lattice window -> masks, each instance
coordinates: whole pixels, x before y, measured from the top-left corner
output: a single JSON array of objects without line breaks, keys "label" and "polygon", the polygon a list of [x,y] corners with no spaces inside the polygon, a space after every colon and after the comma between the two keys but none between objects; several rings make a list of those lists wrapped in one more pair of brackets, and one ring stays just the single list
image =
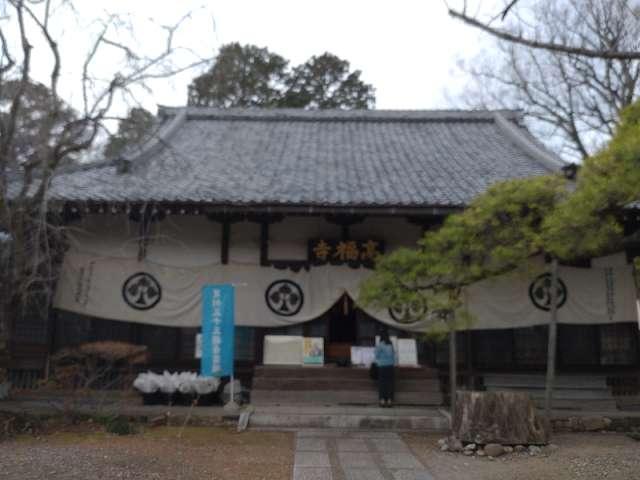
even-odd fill
[{"label": "lattice window", "polygon": [[188,361],[195,361],[195,347],[196,335],[200,332],[200,328],[182,328],[180,338],[181,345],[180,346],[180,359]]},{"label": "lattice window", "polygon": [[547,329],[544,327],[532,327],[530,328],[520,328],[514,330],[514,360],[517,365],[524,366],[542,366],[546,365],[547,351]]},{"label": "lattice window", "polygon": [[473,341],[474,363],[479,368],[491,369],[492,368],[504,368],[513,365],[513,339],[511,330],[480,330],[473,333]]},{"label": "lattice window", "polygon": [[254,359],[254,350],[255,328],[251,327],[235,327],[235,350],[234,354],[236,360],[253,361]]},{"label": "lattice window", "polygon": [[169,327],[164,327],[153,325],[140,325],[140,343],[147,346],[151,355],[151,362],[166,361],[175,361],[176,356],[177,342],[176,336],[180,329]]},{"label": "lattice window", "polygon": [[[460,366],[466,364],[466,336],[469,332],[457,332],[456,337],[456,344],[457,362]],[[436,364],[441,365],[449,365],[449,339],[447,338],[436,344]]]},{"label": "lattice window", "polygon": [[591,325],[560,325],[558,328],[558,352],[563,366],[587,366],[596,365],[600,364],[598,338],[598,327]]},{"label": "lattice window", "polygon": [[13,340],[17,342],[44,344],[48,343],[48,318],[49,312],[46,300],[40,295],[34,295],[30,299],[29,303],[18,319],[15,323],[13,335]]},{"label": "lattice window", "polygon": [[131,323],[127,322],[113,321],[102,319],[92,319],[91,322],[89,341],[93,342],[98,341],[112,341],[131,342]]},{"label": "lattice window", "polygon": [[55,351],[63,348],[80,344],[89,341],[91,324],[90,317],[88,317],[73,313],[60,311],[57,316],[55,328]]},{"label": "lattice window", "polygon": [[602,365],[634,365],[637,361],[637,338],[638,334],[636,324],[618,324],[604,325],[600,327],[600,345],[601,355],[600,359]]}]

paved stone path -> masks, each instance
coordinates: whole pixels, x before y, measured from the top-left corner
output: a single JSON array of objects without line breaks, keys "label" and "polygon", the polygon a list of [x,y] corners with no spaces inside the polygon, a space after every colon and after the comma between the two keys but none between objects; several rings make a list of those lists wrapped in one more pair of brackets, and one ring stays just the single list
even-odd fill
[{"label": "paved stone path", "polygon": [[434,480],[431,475],[414,455],[399,435],[393,432],[357,431],[352,432],[325,430],[303,430],[296,433],[295,455],[293,480]]}]

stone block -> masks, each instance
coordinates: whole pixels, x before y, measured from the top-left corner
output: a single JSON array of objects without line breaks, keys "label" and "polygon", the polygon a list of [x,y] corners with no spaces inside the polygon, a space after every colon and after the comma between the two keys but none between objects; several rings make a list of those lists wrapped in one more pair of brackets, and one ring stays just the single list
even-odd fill
[{"label": "stone block", "polygon": [[382,459],[383,465],[388,469],[423,469],[423,467],[420,463],[412,454],[408,453],[391,453],[387,454],[383,454]]},{"label": "stone block", "polygon": [[331,468],[304,467],[295,467],[294,470],[293,480],[333,480]]},{"label": "stone block", "polygon": [[300,451],[302,452],[295,452],[294,467],[329,467],[331,466],[328,454],[325,452],[310,452]]},{"label": "stone block", "polygon": [[345,469],[348,468],[375,468],[376,464],[373,456],[371,453],[359,452],[338,452],[338,457],[340,465]]}]

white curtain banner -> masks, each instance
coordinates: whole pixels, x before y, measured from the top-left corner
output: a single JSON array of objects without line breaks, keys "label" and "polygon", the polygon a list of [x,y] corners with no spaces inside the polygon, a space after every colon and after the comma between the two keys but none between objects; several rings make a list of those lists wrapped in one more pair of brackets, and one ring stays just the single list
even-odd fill
[{"label": "white curtain banner", "polygon": [[[71,251],[66,254],[54,302],[55,308],[106,319],[178,327],[198,327],[201,323],[201,290],[204,285],[230,283],[236,287],[236,326],[274,327],[292,325],[315,319],[329,309],[346,293],[357,300],[360,283],[371,274],[371,270],[334,266],[322,266],[296,272],[254,265],[220,264],[184,268],[127,258],[105,257]],[[631,265],[616,267],[584,269],[561,267],[558,272],[562,285],[557,297],[561,303],[558,313],[560,323],[590,324],[636,321],[636,297]],[[465,290],[465,299],[472,316],[471,329],[512,328],[545,324],[549,322],[548,304],[550,295],[549,274],[529,276],[513,274],[480,282]],[[426,319],[412,323],[411,313],[391,316],[389,312],[365,309],[366,313],[391,326],[410,331],[423,331],[430,325]]]}]

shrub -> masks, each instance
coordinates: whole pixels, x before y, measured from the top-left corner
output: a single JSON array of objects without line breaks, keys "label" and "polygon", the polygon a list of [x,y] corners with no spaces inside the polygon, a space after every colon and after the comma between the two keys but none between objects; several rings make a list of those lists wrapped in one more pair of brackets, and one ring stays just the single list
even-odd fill
[{"label": "shrub", "polygon": [[129,385],[128,379],[133,375],[133,367],[147,363],[149,359],[149,354],[146,346],[135,345],[123,342],[109,341],[82,344],[77,347],[63,349],[52,356],[52,371],[50,384],[55,387],[66,389],[110,389],[124,384]]},{"label": "shrub", "polygon": [[124,417],[119,416],[112,419],[106,423],[106,431],[109,433],[119,435],[129,435],[137,433],[137,429],[134,423],[130,421]]}]

